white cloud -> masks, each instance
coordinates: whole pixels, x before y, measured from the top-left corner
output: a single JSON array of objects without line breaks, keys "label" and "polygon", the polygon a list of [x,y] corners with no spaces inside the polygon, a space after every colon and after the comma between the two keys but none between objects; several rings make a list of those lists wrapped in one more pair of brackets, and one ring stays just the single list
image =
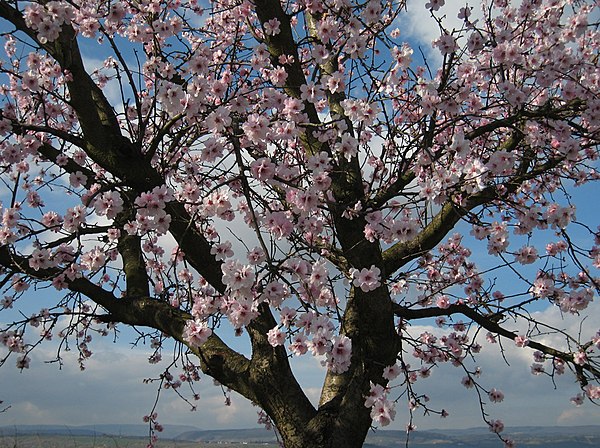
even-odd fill
[{"label": "white cloud", "polygon": [[[151,410],[158,390],[158,383],[144,384],[144,378],[158,377],[166,365],[148,365],[149,352],[142,347],[132,350],[104,339],[90,345],[95,354],[86,364],[86,371],[79,372],[74,352],[65,353],[65,364],[60,372],[56,364],[44,364],[43,360],[53,357],[53,349],[44,347],[32,354],[31,368],[20,373],[11,364],[3,367],[3,388],[0,398],[13,407],[2,416],[2,424],[66,424],[73,425],[115,423],[141,423],[142,417]],[[529,367],[532,361],[531,350],[518,348],[508,342],[504,346],[509,366],[504,362],[498,346],[486,346],[476,361],[482,370],[481,384],[488,388],[494,387],[503,391],[506,396],[504,402],[486,407],[491,417],[505,420],[508,434],[511,426],[529,425],[594,424],[600,421],[600,409],[586,405],[576,409],[568,400],[579,391],[572,376],[568,374],[557,379],[558,391],[548,377],[531,375]],[[232,393],[232,405],[226,408],[222,388],[214,386],[210,378],[204,377],[195,387],[201,397],[195,412],[171,390],[162,390],[158,407],[159,421],[164,424],[184,424],[207,428],[236,428],[257,426],[256,408],[242,397]],[[459,369],[446,364],[433,371],[430,378],[417,380],[416,391],[430,395],[432,408],[449,410],[450,415],[447,419],[431,416],[423,417],[417,410],[415,422],[420,429],[473,427],[482,425],[477,397],[473,390],[467,390],[459,383],[464,373]],[[293,369],[312,402],[317,404],[325,371],[317,360],[309,355],[292,360]],[[389,429],[403,429],[408,420],[407,404],[402,398],[397,405],[398,416]],[[554,310],[549,309],[538,313],[535,317],[546,318],[556,326],[560,323]],[[414,335],[423,331],[440,332],[432,326],[412,327]],[[596,303],[589,313],[597,313],[599,307]],[[192,398],[184,386],[181,390],[187,397]],[[590,318],[590,332],[593,326]]]},{"label": "white cloud", "polygon": [[[43,361],[53,358],[55,353],[49,347],[41,347],[29,355],[32,359],[30,370],[17,371],[12,362],[3,367],[2,377],[3,389],[0,393],[0,400],[11,407],[2,417],[1,425],[28,424],[57,424],[76,425],[120,423],[127,424],[141,424],[143,416],[151,411],[159,389],[159,382],[145,383],[146,378],[158,378],[168,364],[168,348],[164,354],[165,361],[158,365],[150,365],[147,360],[150,353],[142,348],[130,349],[105,341],[99,341],[90,345],[95,354],[86,362],[85,372],[78,369],[75,352],[63,352],[64,363],[60,370],[57,364],[47,364]],[[225,399],[221,387],[215,386],[210,378],[205,377],[193,386],[202,399],[194,403],[190,390],[184,385],[180,392],[198,407],[193,413],[190,406],[170,389],[159,390],[161,395],[157,409],[159,422],[166,424],[185,424],[209,429],[256,426],[257,408],[237,394],[232,394],[231,406],[224,406]],[[170,370],[175,376],[180,372],[176,367]]]},{"label": "white cloud", "polygon": [[585,421],[588,413],[588,410],[584,407],[573,408],[567,409],[562,412],[557,419],[557,423],[561,425],[580,425],[582,421]]},{"label": "white cloud", "polygon": [[[429,66],[434,73],[441,66],[443,59],[442,55],[437,48],[432,47],[432,42],[440,36],[440,29],[438,23],[432,18],[431,13],[425,6],[426,2],[419,0],[408,0],[407,5],[406,12],[400,15],[398,19],[398,26],[401,31],[403,38],[408,39],[415,48],[415,54],[418,54],[417,47],[422,51],[427,61]],[[482,18],[482,13],[477,2],[476,3],[458,0],[447,0],[444,6],[435,13],[436,17],[441,18],[444,28],[450,32],[454,30],[460,30],[463,26],[463,21],[458,16],[460,9],[468,5],[473,7],[470,19],[474,21]]]},{"label": "white cloud", "polygon": [[[481,385],[487,389],[494,388],[504,391],[505,397],[504,402],[485,406],[491,418],[500,418],[507,424],[507,434],[511,426],[534,425],[547,426],[573,424],[596,424],[600,419],[600,409],[587,403],[576,409],[569,399],[581,391],[570,371],[555,378],[555,383],[546,375],[535,376],[531,374],[530,367],[533,362],[533,349],[516,347],[514,343],[505,340],[502,347],[483,343],[483,350],[471,365],[480,367],[483,373],[479,379]],[[464,374],[461,369],[446,365],[434,370],[430,378],[417,381],[415,389],[432,397],[430,403],[432,408],[439,409],[443,408],[450,412],[448,419],[440,419],[436,417],[418,417],[416,423],[421,429],[434,428],[453,428],[482,426],[478,398],[473,389],[467,390],[459,383]],[[547,309],[533,313],[534,318],[553,327],[563,329],[577,336],[581,324],[581,334],[583,339],[591,337],[597,330],[597,322],[590,318],[584,320],[580,317],[569,315],[563,317],[556,307],[548,307]],[[394,425],[400,429],[407,422],[408,416],[404,402],[398,404],[398,416]],[[425,331],[440,335],[438,327],[416,326],[411,327],[413,336]],[[538,341],[560,347],[560,337],[548,335]],[[600,314],[600,303],[595,302],[585,311],[589,317]]]},{"label": "white cloud", "polygon": [[[406,12],[400,15],[398,26],[401,31],[403,38],[409,39],[414,46],[420,48],[423,52],[431,68],[434,70],[441,65],[443,59],[441,54],[438,49],[432,47],[432,42],[440,36],[439,26],[431,16],[430,11],[424,7],[425,2],[418,0],[408,0],[407,5]],[[461,22],[456,18],[460,7],[465,5],[460,2],[449,1],[439,12],[443,12],[446,16],[445,24],[450,29],[461,26]],[[415,47],[415,54],[418,52]]]}]

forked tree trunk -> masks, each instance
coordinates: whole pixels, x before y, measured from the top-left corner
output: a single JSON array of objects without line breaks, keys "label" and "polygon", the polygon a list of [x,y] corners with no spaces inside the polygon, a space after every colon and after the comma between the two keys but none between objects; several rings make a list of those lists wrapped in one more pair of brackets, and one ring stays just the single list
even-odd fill
[{"label": "forked tree trunk", "polygon": [[285,413],[276,423],[284,448],[361,448],[371,425],[370,410],[364,406],[364,400],[361,393],[360,400],[352,399],[355,404],[349,407],[350,403],[343,403],[344,412],[335,409],[336,405],[331,405],[332,409],[327,409],[327,405],[321,408],[306,426],[299,426],[290,419],[286,419]]},{"label": "forked tree trunk", "polygon": [[[379,305],[379,311],[389,306],[389,296],[386,288],[379,288],[368,295],[353,288],[347,300],[347,305],[342,324],[345,334],[352,339],[352,361],[349,369],[340,375],[328,371],[325,379],[318,409],[313,408],[292,375],[286,375],[287,366],[265,360],[264,367],[253,383],[261,385],[260,390],[255,390],[258,402],[275,423],[285,448],[361,448],[372,424],[369,408],[364,405],[371,383],[386,384],[386,380],[382,377],[383,368],[395,364],[399,345],[399,336],[393,325],[393,313],[380,314],[374,311]],[[383,323],[382,315],[389,316]],[[257,358],[253,356],[255,364]]]}]

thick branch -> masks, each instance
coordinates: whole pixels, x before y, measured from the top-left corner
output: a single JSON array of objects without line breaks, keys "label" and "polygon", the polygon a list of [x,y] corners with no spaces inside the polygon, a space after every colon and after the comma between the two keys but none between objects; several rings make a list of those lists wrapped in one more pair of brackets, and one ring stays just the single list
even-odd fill
[{"label": "thick branch", "polygon": [[[96,175],[95,172],[79,164],[69,157],[66,163],[60,167],[68,173],[73,174],[77,172],[80,172],[86,176],[86,180],[85,187],[88,188],[94,183]],[[56,163],[58,156],[62,154],[59,150],[46,142],[43,142],[37,150],[39,154],[49,161]]]},{"label": "thick branch", "polygon": [[[119,322],[127,325],[138,326],[144,326],[156,329],[180,342],[185,343],[182,338],[182,334],[185,322],[191,318],[189,314],[171,306],[166,302],[148,297],[131,297],[117,298],[110,292],[83,277],[72,280],[66,279],[69,290],[85,295],[107,311],[107,315],[97,317],[100,321],[109,322]],[[219,337],[213,334],[201,348],[192,348],[193,352],[199,357],[203,371],[217,380],[224,385],[233,389],[252,401],[256,401],[256,397],[250,384],[248,371],[250,366],[250,361],[246,358],[228,347]],[[60,268],[54,268],[35,270],[29,267],[28,258],[15,254],[11,254],[7,246],[1,246],[0,251],[0,265],[16,272],[21,272],[33,278],[41,280],[48,280],[61,274]]]},{"label": "thick branch", "polygon": [[184,205],[178,202],[174,201],[167,204],[166,209],[172,219],[170,224],[169,231],[173,236],[184,253],[186,258],[195,269],[221,294],[225,293],[226,287],[222,281],[221,261],[216,260],[215,256],[210,253],[211,246],[207,239],[200,232],[196,227],[194,219],[185,209]]},{"label": "thick branch", "polygon": [[380,207],[390,200],[397,196],[401,192],[416,178],[415,174],[411,170],[398,177],[392,184],[385,188],[382,188],[372,199],[367,202],[366,207],[368,209],[376,209]]},{"label": "thick branch", "polygon": [[[461,218],[480,205],[489,204],[501,198],[498,191],[503,190],[502,197],[507,197],[512,194],[526,181],[540,176],[555,168],[563,161],[564,157],[550,159],[542,164],[536,166],[527,173],[519,173],[504,183],[502,189],[492,185],[470,196],[461,207],[451,201],[446,202],[442,208],[427,226],[411,241],[397,243],[383,253],[385,271],[389,276],[409,262],[419,257],[432,249],[451,231]],[[524,159],[525,163],[529,163],[528,159]]]},{"label": "thick branch", "polygon": [[461,218],[467,214],[469,209],[486,201],[481,200],[479,201],[472,201],[472,207],[468,208],[461,208],[451,202],[447,202],[433,219],[413,240],[405,242],[397,243],[388,249],[383,254],[385,272],[390,275],[412,260],[421,256],[436,246],[457,223]]},{"label": "thick branch", "polygon": [[[290,20],[290,16],[285,13],[279,0],[257,0],[255,4],[255,12],[262,25],[272,19],[277,19],[280,23],[280,32],[274,36],[266,34],[264,38],[271,57],[271,61],[274,66],[279,66],[279,56],[292,56],[294,61],[283,66],[287,74],[284,90],[290,97],[301,99],[301,86],[307,83],[300,61],[297,48],[297,44],[294,40]],[[311,128],[307,127],[299,137],[307,154],[315,154],[326,149],[325,145],[313,136]],[[321,121],[314,104],[308,101],[303,101],[304,109],[312,125],[320,125]]]},{"label": "thick branch", "polygon": [[[479,313],[474,309],[464,304],[453,304],[445,309],[435,307],[431,308],[413,309],[396,304],[394,304],[394,314],[406,320],[410,320],[428,318],[443,316],[450,316],[456,314],[461,314],[469,318],[476,323],[487,330],[510,340],[514,341],[518,334],[508,330],[498,324],[494,319],[498,315],[485,316]],[[527,346],[542,352],[550,356],[558,358],[575,366],[573,355],[553,348],[541,343],[530,340]],[[584,364],[581,368],[589,372],[596,378],[600,378],[600,370],[588,364]]]},{"label": "thick branch", "polygon": [[121,235],[118,241],[118,250],[123,260],[123,270],[125,274],[126,286],[126,295],[139,297],[142,296],[149,296],[150,292],[149,287],[149,282],[146,267],[141,248],[141,238],[136,235],[130,235],[126,233]]},{"label": "thick branch", "polygon": [[[70,25],[63,24],[58,38],[51,42],[41,42],[36,32],[27,27],[20,11],[14,8],[5,1],[0,1],[0,16],[11,22],[18,30],[25,33],[58,62],[64,72],[69,75],[66,82],[70,95],[70,103],[76,114],[83,133],[86,153],[99,165],[117,177],[127,181],[130,186],[138,190],[149,183],[158,185],[162,183],[159,175],[141,155],[141,151],[122,135],[115,113],[102,91],[95,83],[86,71],[78,45],[76,33]],[[133,165],[137,170],[130,170]]]}]

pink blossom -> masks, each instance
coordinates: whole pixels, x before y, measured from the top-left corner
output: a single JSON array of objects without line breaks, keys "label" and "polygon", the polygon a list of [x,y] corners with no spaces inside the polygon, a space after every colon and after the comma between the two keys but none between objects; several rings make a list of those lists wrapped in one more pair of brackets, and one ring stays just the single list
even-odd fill
[{"label": "pink blossom", "polygon": [[584,403],[585,395],[581,393],[578,394],[570,399],[571,402],[576,406],[580,406]]},{"label": "pink blossom", "polygon": [[[235,329],[239,329],[249,324],[258,314],[255,303],[250,300],[242,297],[236,299],[230,298],[230,302],[228,305],[227,316]],[[243,289],[240,293],[240,295],[244,293]]]},{"label": "pink blossom", "polygon": [[269,77],[274,86],[280,87],[284,86],[288,76],[288,74],[285,68],[283,67],[276,67],[276,68],[270,71],[270,75]]},{"label": "pink blossom", "polygon": [[14,243],[17,239],[17,234],[7,228],[3,227],[4,228],[0,228],[0,245],[4,245]]},{"label": "pink blossom", "polygon": [[252,162],[251,167],[251,172],[254,177],[259,180],[264,181],[270,180],[274,177],[276,165],[272,163],[270,159],[264,157],[256,160]]},{"label": "pink blossom", "polygon": [[488,397],[489,397],[491,401],[496,403],[498,402],[502,402],[504,398],[504,394],[500,391],[494,388],[492,388],[488,393]]},{"label": "pink blossom", "polygon": [[3,345],[7,347],[10,352],[17,353],[22,353],[25,349],[25,345],[21,336],[13,332],[6,333],[2,333],[2,341]]},{"label": "pink blossom", "polygon": [[548,243],[546,246],[546,252],[548,255],[555,256],[558,254],[567,250],[567,245],[565,241],[559,241],[555,243]]},{"label": "pink blossom", "polygon": [[575,210],[574,206],[562,207],[555,203],[549,205],[543,215],[547,222],[554,228],[564,229],[575,217]]},{"label": "pink blossom", "polygon": [[352,160],[352,157],[356,156],[358,152],[358,141],[353,137],[346,134],[342,136],[342,137],[340,142],[335,145],[335,150],[348,160]]},{"label": "pink blossom", "polygon": [[331,75],[324,78],[323,83],[323,88],[328,90],[332,93],[344,92],[345,86],[344,73],[337,71]]},{"label": "pink blossom", "polygon": [[439,10],[440,7],[444,6],[445,2],[445,0],[429,0],[425,5],[426,8],[435,11]]},{"label": "pink blossom", "polygon": [[555,291],[554,282],[551,278],[547,277],[542,273],[540,272],[534,283],[532,288],[530,288],[530,293],[535,296],[540,298],[547,297],[551,296]]},{"label": "pink blossom", "polygon": [[273,328],[267,332],[267,337],[268,341],[271,346],[276,347],[284,344],[285,338],[285,333],[284,333],[277,327]]},{"label": "pink blossom", "polygon": [[466,376],[462,378],[461,383],[464,387],[469,388],[473,388],[475,384],[471,377],[467,376]]},{"label": "pink blossom", "polygon": [[583,351],[579,351],[573,355],[573,362],[576,364],[580,365],[584,365],[588,362],[588,358],[586,353]]},{"label": "pink blossom", "polygon": [[285,212],[278,211],[269,213],[265,217],[264,222],[267,229],[273,234],[275,238],[280,239],[284,238],[288,236],[292,233],[293,229],[293,222],[292,222],[289,214]]},{"label": "pink blossom", "polygon": [[587,384],[584,388],[584,392],[587,397],[592,400],[599,400],[600,398],[600,386],[596,386],[592,384]]},{"label": "pink blossom", "polygon": [[257,143],[263,141],[267,138],[267,134],[269,130],[269,121],[265,116],[257,114],[250,114],[245,122],[242,127],[246,135],[252,142]]},{"label": "pink blossom", "polygon": [[401,367],[397,364],[395,364],[391,366],[385,366],[384,371],[382,376],[389,381],[391,381],[397,377],[398,377],[401,372]]},{"label": "pink blossom", "polygon": [[331,39],[335,39],[337,35],[339,29],[339,25],[336,21],[332,16],[325,16],[319,23],[317,27],[317,31],[320,38],[323,43],[325,43]]},{"label": "pink blossom", "polygon": [[331,55],[326,46],[318,44],[316,45],[315,45],[311,53],[312,57],[314,58],[317,63],[321,64],[325,63],[330,59]]},{"label": "pink blossom", "polygon": [[36,271],[46,269],[54,266],[54,263],[51,259],[51,252],[47,249],[42,249],[36,248],[32,253],[29,259],[29,266]]},{"label": "pink blossom", "polygon": [[69,177],[69,183],[73,188],[77,188],[82,186],[83,184],[84,186],[87,181],[87,176],[80,171],[76,171],[76,172],[70,174]]},{"label": "pink blossom", "polygon": [[311,351],[314,356],[326,354],[330,343],[331,334],[327,331],[319,331],[314,334],[311,340],[307,343],[308,347]]},{"label": "pink blossom", "polygon": [[523,246],[515,255],[515,259],[522,264],[529,264],[533,263],[537,260],[538,256],[537,250],[531,246]]},{"label": "pink blossom", "polygon": [[394,403],[386,399],[382,399],[375,402],[372,407],[370,415],[373,420],[378,424],[382,426],[386,426],[390,424],[394,419],[396,414],[395,407]]},{"label": "pink blossom", "polygon": [[215,259],[221,261],[233,256],[232,246],[231,242],[227,241],[226,242],[212,246],[210,252],[211,254],[215,255]]},{"label": "pink blossom", "polygon": [[91,250],[84,253],[81,257],[80,261],[81,265],[91,271],[95,271],[99,269],[105,265],[106,259],[105,253],[100,247],[96,247]]},{"label": "pink blossom", "polygon": [[531,366],[531,373],[534,375],[539,375],[543,373],[544,373],[545,370],[543,365],[538,363],[533,363]]},{"label": "pink blossom", "polygon": [[386,398],[387,394],[389,390],[385,387],[380,384],[370,382],[370,387],[369,394],[365,397],[365,401],[364,406],[370,408],[378,401]]},{"label": "pink blossom", "polygon": [[222,106],[220,106],[210,114],[208,116],[205,123],[208,130],[210,130],[213,134],[217,134],[222,132],[231,125],[231,118],[228,109]]},{"label": "pink blossom", "polygon": [[494,255],[502,253],[509,245],[508,234],[505,223],[500,223],[494,222],[490,229],[490,233],[488,241],[488,252]]},{"label": "pink blossom", "polygon": [[600,349],[600,330],[596,332],[596,333],[592,338],[592,342],[595,346],[596,348]]},{"label": "pink blossom", "polygon": [[389,236],[392,241],[396,240],[400,242],[404,242],[409,241],[413,239],[417,232],[417,228],[416,221],[409,218],[405,218],[398,220],[394,220],[389,230]]},{"label": "pink blossom", "polygon": [[272,36],[277,36],[280,32],[280,27],[281,23],[277,18],[273,18],[263,24],[263,27],[265,34]]},{"label": "pink blossom", "polygon": [[304,104],[299,100],[295,98],[286,98],[284,101],[284,107],[282,113],[294,121],[300,119],[302,115],[301,113],[304,109]]},{"label": "pink blossom", "polygon": [[370,269],[364,268],[359,271],[355,268],[352,272],[353,282],[353,286],[360,287],[363,292],[368,292],[377,289],[381,284],[381,272],[379,268],[373,265],[372,265]]},{"label": "pink blossom", "polygon": [[567,294],[563,295],[559,300],[560,309],[564,312],[569,312],[575,314],[587,308],[590,302],[592,302],[594,295],[592,288],[579,288],[571,291]]},{"label": "pink blossom", "polygon": [[[458,46],[456,40],[452,35],[448,34],[443,34],[441,37],[434,41],[434,46],[438,47],[443,55],[451,53],[457,50]],[[441,1],[443,2],[443,0],[438,0],[438,2]],[[433,3],[436,0],[432,0]]]},{"label": "pink blossom", "polygon": [[98,197],[94,203],[94,208],[96,213],[100,216],[106,216],[110,219],[114,219],[123,209],[123,205],[124,203],[119,193],[113,191],[103,193]]},{"label": "pink blossom", "polygon": [[288,327],[289,327],[294,320],[297,314],[296,310],[293,309],[288,307],[282,307],[280,311],[280,319],[283,326]]},{"label": "pink blossom", "polygon": [[553,359],[554,371],[557,375],[561,375],[564,374],[565,370],[565,362],[558,358]]},{"label": "pink blossom", "polygon": [[15,207],[11,207],[4,210],[2,217],[2,224],[7,227],[14,227],[18,222],[21,217],[20,215],[19,208]]},{"label": "pink blossom", "polygon": [[256,247],[249,252],[248,251],[247,257],[248,261],[253,265],[259,264],[266,259],[266,256],[262,248],[258,247]]},{"label": "pink blossom", "polygon": [[520,335],[519,335],[514,338],[515,344],[518,347],[525,347],[529,344],[529,340],[526,336]]},{"label": "pink blossom", "polygon": [[73,208],[68,208],[64,216],[63,227],[67,232],[73,232],[77,230],[81,225],[85,223],[86,219],[85,208],[80,205]]},{"label": "pink blossom", "polygon": [[250,266],[242,264],[235,260],[229,260],[221,266],[223,274],[223,281],[232,291],[245,290],[250,288],[253,286],[255,278],[254,273]]},{"label": "pink blossom", "polygon": [[320,85],[317,85],[313,82],[309,82],[300,86],[301,95],[301,99],[308,102],[312,103],[316,103],[324,97],[325,93],[323,89]]},{"label": "pink blossom", "polygon": [[216,138],[210,137],[204,141],[204,148],[200,156],[200,160],[207,162],[213,162],[222,156],[224,148],[224,144],[223,140]]},{"label": "pink blossom", "polygon": [[5,297],[1,300],[0,301],[0,306],[2,306],[2,309],[9,309],[13,307],[13,304],[14,300],[12,297],[8,296],[3,296]]},{"label": "pink blossom", "polygon": [[437,298],[436,304],[439,308],[444,309],[448,309],[450,306],[450,300],[448,296],[444,295],[441,296]]},{"label": "pink blossom", "polygon": [[263,295],[264,299],[268,301],[272,306],[280,306],[284,299],[289,296],[289,288],[282,283],[277,281],[273,281],[268,283],[263,290]]},{"label": "pink blossom", "polygon": [[294,355],[299,356],[305,354],[308,350],[307,337],[303,334],[298,332],[292,339],[292,343],[288,347],[289,349]]},{"label": "pink blossom", "polygon": [[538,350],[536,350],[533,354],[534,360],[539,363],[546,361],[545,360],[545,354],[542,352]]},{"label": "pink blossom", "polygon": [[197,348],[207,341],[211,334],[212,334],[212,330],[208,327],[204,321],[192,320],[188,320],[185,325],[183,333],[183,339],[192,347]]},{"label": "pink blossom", "polygon": [[334,336],[331,341],[331,349],[327,353],[327,365],[330,370],[336,373],[343,373],[349,368],[351,359],[352,349],[352,343],[351,339],[344,335],[340,335],[338,336]]},{"label": "pink blossom", "polygon": [[25,72],[22,77],[22,82],[21,80],[22,86],[23,88],[32,92],[38,92],[40,88],[39,82],[39,78],[34,74],[30,72]]},{"label": "pink blossom", "polygon": [[31,359],[27,356],[26,355],[22,355],[22,356],[17,357],[16,363],[16,367],[20,369],[27,369],[30,367],[30,363]]},{"label": "pink blossom", "polygon": [[504,423],[500,420],[490,420],[488,424],[489,428],[490,431],[496,433],[501,433],[504,429]]}]

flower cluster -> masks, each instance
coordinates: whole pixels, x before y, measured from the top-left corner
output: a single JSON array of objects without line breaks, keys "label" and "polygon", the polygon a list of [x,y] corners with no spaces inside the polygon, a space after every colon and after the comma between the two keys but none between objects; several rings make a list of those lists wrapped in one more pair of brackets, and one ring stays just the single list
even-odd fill
[{"label": "flower cluster", "polygon": [[387,396],[390,390],[379,384],[371,383],[369,394],[366,396],[364,406],[371,409],[371,418],[381,426],[387,426],[394,420],[396,412],[394,403],[388,400]]}]

